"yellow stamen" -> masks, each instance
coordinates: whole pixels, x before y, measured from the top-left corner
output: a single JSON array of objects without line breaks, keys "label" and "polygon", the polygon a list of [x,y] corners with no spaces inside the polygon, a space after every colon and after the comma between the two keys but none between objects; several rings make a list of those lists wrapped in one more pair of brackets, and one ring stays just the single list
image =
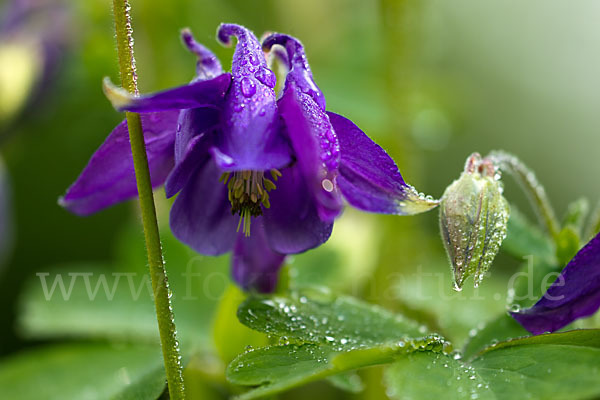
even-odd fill
[{"label": "yellow stamen", "polygon": [[[270,204],[268,192],[276,189],[275,183],[269,179],[265,178],[263,171],[257,171],[243,170],[245,171],[229,172],[223,173],[218,180],[227,185],[228,191],[228,198],[231,204],[231,208],[232,214],[238,214],[240,218],[238,222],[237,231],[242,230],[246,236],[250,236],[250,228],[252,217],[256,217],[262,215],[263,208],[269,208]],[[270,172],[275,182],[282,174],[277,170],[273,168]]]}]

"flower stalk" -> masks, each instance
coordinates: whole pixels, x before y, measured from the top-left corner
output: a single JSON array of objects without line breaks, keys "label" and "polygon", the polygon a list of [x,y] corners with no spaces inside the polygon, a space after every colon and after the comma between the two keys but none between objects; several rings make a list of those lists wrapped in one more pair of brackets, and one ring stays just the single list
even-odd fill
[{"label": "flower stalk", "polygon": [[[164,264],[148,163],[141,121],[139,114],[127,112],[126,117],[130,140],[142,218],[149,265],[160,337],[170,398],[174,400],[184,399],[184,385],[179,344],[176,337],[176,329],[170,299],[171,295]],[[130,6],[128,0],[113,0],[113,6],[116,32],[117,48],[122,87],[130,93],[137,94],[137,79],[133,49],[132,28],[130,14]]]},{"label": "flower stalk", "polygon": [[560,230],[560,226],[553,208],[547,196],[543,186],[539,183],[534,173],[515,156],[501,151],[494,151],[489,154],[487,158],[491,159],[497,167],[504,171],[509,172],[519,184],[526,194],[540,221],[544,225],[548,232],[555,241],[558,237]]}]

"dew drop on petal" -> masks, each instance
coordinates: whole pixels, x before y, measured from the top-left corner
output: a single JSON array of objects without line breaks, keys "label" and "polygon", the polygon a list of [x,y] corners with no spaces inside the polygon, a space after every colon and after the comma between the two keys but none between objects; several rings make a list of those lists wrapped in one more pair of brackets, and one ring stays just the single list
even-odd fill
[{"label": "dew drop on petal", "polygon": [[256,92],[256,85],[253,79],[252,79],[248,77],[244,77],[240,82],[242,94],[246,97],[252,97]]},{"label": "dew drop on petal", "polygon": [[334,188],[334,186],[331,180],[327,179],[323,179],[325,180],[322,180],[322,186],[324,190],[328,192],[332,192]]}]

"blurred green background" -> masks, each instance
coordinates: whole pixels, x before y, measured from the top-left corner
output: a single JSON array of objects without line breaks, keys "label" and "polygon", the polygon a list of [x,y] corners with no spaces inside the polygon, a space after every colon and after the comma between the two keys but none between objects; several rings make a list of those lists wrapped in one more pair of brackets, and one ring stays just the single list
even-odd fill
[{"label": "blurred green background", "polygon": [[[259,38],[264,31],[280,31],[294,35],[304,43],[316,82],[326,95],[328,109],[349,117],[396,159],[405,180],[437,198],[459,174],[469,153],[503,149],[516,154],[538,174],[560,216],[573,199],[585,195],[594,205],[600,196],[598,155],[600,119],[600,53],[599,2],[476,0],[437,1],[293,0],[249,1],[241,0],[156,2],[133,0],[132,5],[140,91],[150,92],[186,83],[193,77],[195,60],[179,42],[179,29],[190,26],[197,39],[216,52],[227,70],[233,49],[221,47],[214,39],[220,22],[236,22],[253,30]],[[110,270],[121,270],[145,263],[135,202],[120,205],[88,218],[77,218],[57,206],[57,198],[66,190],[110,131],[122,118],[102,95],[101,80],[105,76],[118,79],[110,1],[89,0],[64,2],[70,14],[65,45],[56,73],[43,92],[0,125],[0,155],[4,158],[12,189],[14,236],[12,252],[0,271],[0,356],[49,339],[30,334],[34,341],[24,339],[20,313],[28,312],[19,300],[28,280],[35,280],[35,273],[70,269],[81,270],[81,265],[104,265]],[[501,254],[478,293],[490,302],[462,302],[469,294],[452,294],[451,277],[438,232],[436,211],[411,218],[359,214],[349,209],[337,224],[331,242],[311,254],[296,257],[292,265],[300,283],[319,276],[323,283],[399,310],[423,307],[443,318],[447,310],[435,307],[445,302],[423,301],[411,291],[414,272],[443,273],[430,293],[437,299],[439,285],[454,300],[453,306],[469,310],[458,320],[437,322],[459,341],[466,337],[468,329],[504,307],[506,280],[519,262]],[[196,256],[176,243],[166,250],[167,270],[176,275]],[[531,212],[515,184],[507,177],[505,196],[531,217]],[[168,204],[157,191],[161,227],[168,237]],[[216,299],[199,311],[200,327],[208,325]],[[227,261],[203,259],[203,263],[227,274]],[[219,297],[225,286],[222,280],[216,283],[199,283]],[[1,59],[3,76],[18,72],[7,57]],[[390,295],[391,277],[399,279],[402,293]],[[140,245],[126,246],[131,235]],[[60,313],[47,318],[62,318]]]}]

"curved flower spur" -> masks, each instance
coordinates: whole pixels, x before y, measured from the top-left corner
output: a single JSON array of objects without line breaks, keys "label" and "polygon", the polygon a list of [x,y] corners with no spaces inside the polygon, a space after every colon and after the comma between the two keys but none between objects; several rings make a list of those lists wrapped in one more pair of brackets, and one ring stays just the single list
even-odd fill
[{"label": "curved flower spur", "polygon": [[[239,25],[223,24],[218,28],[218,39],[227,46],[232,35],[237,38],[231,73],[223,73],[218,59],[205,47],[195,41],[188,30],[182,32],[184,43],[198,58],[196,76],[190,84],[151,95],[133,97],[108,83],[104,84],[106,94],[118,110],[141,113],[153,186],[164,184],[167,198],[178,194],[170,213],[170,225],[175,236],[198,252],[207,255],[218,255],[232,251],[233,278],[244,288],[268,292],[275,288],[278,272],[287,254],[299,253],[321,245],[329,238],[335,218],[341,213],[344,199],[351,205],[364,211],[401,215],[411,215],[433,209],[439,202],[419,193],[404,181],[393,160],[348,119],[325,110],[325,98],[314,82],[302,45],[292,36],[273,34],[266,38],[262,46],[251,31]],[[90,214],[137,194],[126,126],[124,121],[111,134],[93,156],[80,176],[60,201],[61,205],[79,215]],[[278,100],[275,93],[276,76],[268,67],[263,50],[268,51],[275,45],[284,46],[285,52],[279,51],[288,69],[283,92]]]}]

